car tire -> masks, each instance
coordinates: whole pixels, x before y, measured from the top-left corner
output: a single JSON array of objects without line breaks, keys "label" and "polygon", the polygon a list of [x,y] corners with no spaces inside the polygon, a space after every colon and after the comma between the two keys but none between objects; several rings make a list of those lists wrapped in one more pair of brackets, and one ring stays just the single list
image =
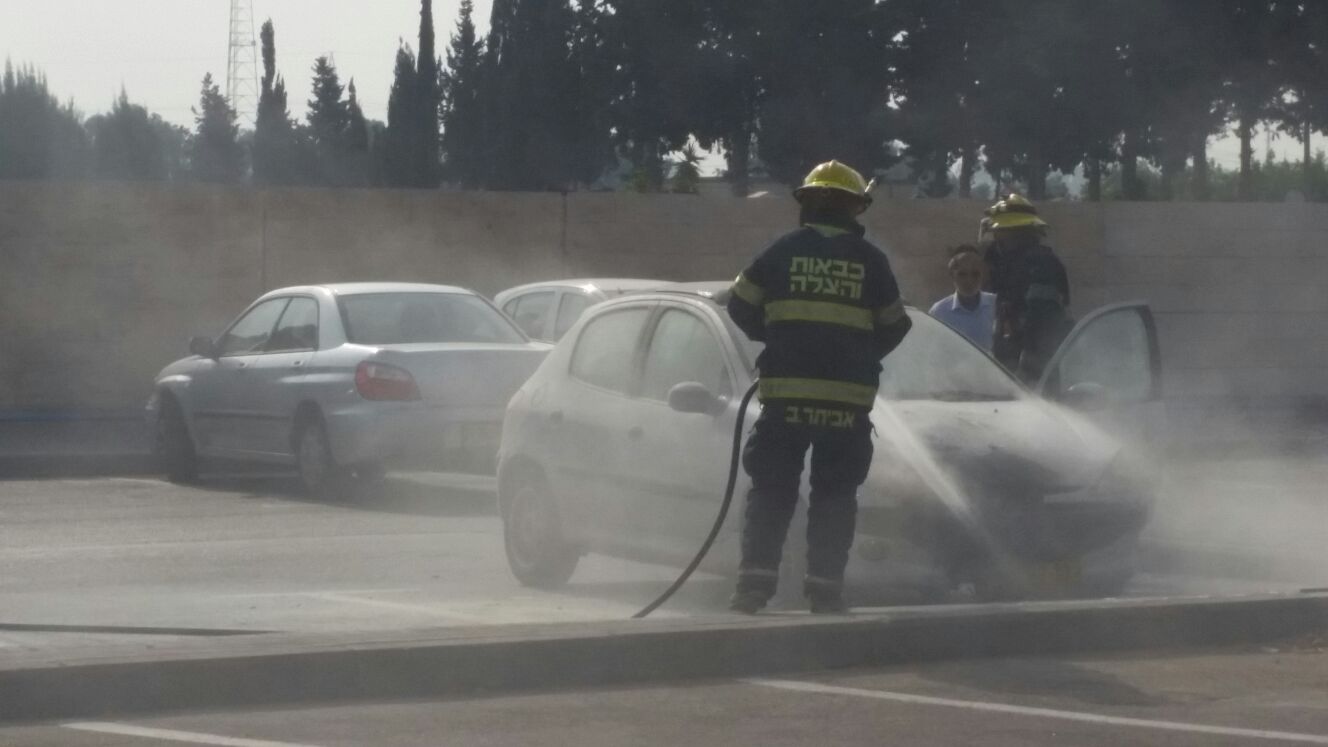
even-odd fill
[{"label": "car tire", "polygon": [[971,581],[977,601],[987,603],[1024,601],[1030,598],[1030,590],[1028,582],[1020,576],[1015,568],[1004,568],[994,561],[991,565],[976,573]]},{"label": "car tire", "polygon": [[354,475],[357,482],[363,485],[377,485],[382,483],[387,478],[387,470],[381,463],[375,462],[366,462],[358,464],[354,467]]},{"label": "car tire", "polygon": [[516,579],[525,586],[543,589],[560,587],[569,581],[579,563],[580,549],[567,541],[561,527],[556,505],[544,480],[525,474],[516,479],[509,498],[505,503],[503,514],[504,544],[509,566]]},{"label": "car tire", "polygon": [[320,416],[308,416],[297,427],[294,440],[296,463],[301,485],[310,496],[318,498],[342,498],[349,487],[349,472],[337,463],[331,449],[326,427]]},{"label": "car tire", "polygon": [[195,448],[180,406],[173,398],[163,396],[156,424],[156,451],[162,470],[169,481],[178,484],[186,484],[196,482],[198,475],[198,461]]}]

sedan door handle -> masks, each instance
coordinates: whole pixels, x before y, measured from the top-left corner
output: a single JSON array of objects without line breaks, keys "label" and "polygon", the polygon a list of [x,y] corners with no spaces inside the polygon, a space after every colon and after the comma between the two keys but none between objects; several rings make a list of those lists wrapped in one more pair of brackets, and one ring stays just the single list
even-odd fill
[{"label": "sedan door handle", "polygon": [[628,430],[627,436],[633,440],[638,440],[642,438],[644,434],[643,428],[639,426],[634,426]]}]

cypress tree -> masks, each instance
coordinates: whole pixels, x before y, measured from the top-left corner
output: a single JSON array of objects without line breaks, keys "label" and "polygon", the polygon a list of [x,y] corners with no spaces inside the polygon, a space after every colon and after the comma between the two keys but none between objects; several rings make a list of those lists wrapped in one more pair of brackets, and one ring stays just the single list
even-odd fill
[{"label": "cypress tree", "polygon": [[193,110],[196,126],[191,151],[191,171],[193,178],[205,182],[233,184],[241,181],[245,168],[243,149],[238,140],[237,116],[209,72],[202,80],[199,106]]},{"label": "cypress tree", "polygon": [[307,174],[302,164],[310,159],[303,151],[303,143],[288,110],[288,95],[284,81],[276,69],[275,33],[272,23],[269,19],[263,25],[260,33],[264,69],[257,111],[252,153],[254,181],[259,184],[288,185],[305,182]]},{"label": "cypress tree", "polygon": [[484,160],[485,153],[483,116],[479,97],[482,71],[483,42],[478,39],[473,21],[473,0],[462,0],[456,30],[452,37],[447,55],[447,67],[441,72],[442,124],[442,149],[444,156],[444,175],[449,181],[471,188],[480,186],[484,177]]},{"label": "cypress tree", "polygon": [[394,72],[394,79],[389,98],[387,117],[387,127],[383,139],[381,173],[383,181],[387,186],[400,187],[413,186],[415,145],[420,139],[416,136],[418,120],[416,109],[416,58],[408,45],[402,43],[398,48]]},{"label": "cypress tree", "polygon": [[432,188],[438,184],[440,162],[439,111],[439,64],[435,49],[435,35],[431,0],[421,0],[418,63],[416,82],[416,118],[415,135],[417,139],[417,160],[413,187]]}]

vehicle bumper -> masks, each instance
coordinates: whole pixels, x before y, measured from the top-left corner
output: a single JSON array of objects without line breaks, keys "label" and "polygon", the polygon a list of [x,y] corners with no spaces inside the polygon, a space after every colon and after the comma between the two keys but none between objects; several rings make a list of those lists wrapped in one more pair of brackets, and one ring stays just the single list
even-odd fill
[{"label": "vehicle bumper", "polygon": [[1149,519],[1151,502],[1142,497],[1131,500],[1089,501],[1066,504],[1041,502],[1005,502],[976,511],[965,520],[935,505],[865,506],[860,510],[854,557],[858,579],[910,569],[919,577],[954,580],[999,567],[1020,572],[1034,593],[1060,593],[1079,588],[1108,587],[1110,579],[1133,573],[1137,537]]},{"label": "vehicle bumper", "polygon": [[389,403],[365,401],[324,414],[334,456],[340,464],[378,463],[390,468],[434,469],[487,474],[494,474],[504,408],[498,405],[453,407],[423,405],[419,403]]}]

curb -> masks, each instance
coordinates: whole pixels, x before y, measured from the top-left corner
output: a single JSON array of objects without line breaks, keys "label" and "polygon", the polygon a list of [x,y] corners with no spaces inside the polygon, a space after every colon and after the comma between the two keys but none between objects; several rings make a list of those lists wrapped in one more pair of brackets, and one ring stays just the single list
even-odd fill
[{"label": "curb", "polygon": [[951,659],[1259,643],[1328,629],[1328,593],[1218,599],[1136,600],[895,609],[830,619],[800,615],[771,615],[750,619],[721,618],[450,629],[353,636],[275,634],[232,637],[115,659],[106,653],[80,661],[0,663],[0,722],[96,717],[137,713],[342,701],[490,695],[504,692],[601,686],[700,678],[730,678]]}]

